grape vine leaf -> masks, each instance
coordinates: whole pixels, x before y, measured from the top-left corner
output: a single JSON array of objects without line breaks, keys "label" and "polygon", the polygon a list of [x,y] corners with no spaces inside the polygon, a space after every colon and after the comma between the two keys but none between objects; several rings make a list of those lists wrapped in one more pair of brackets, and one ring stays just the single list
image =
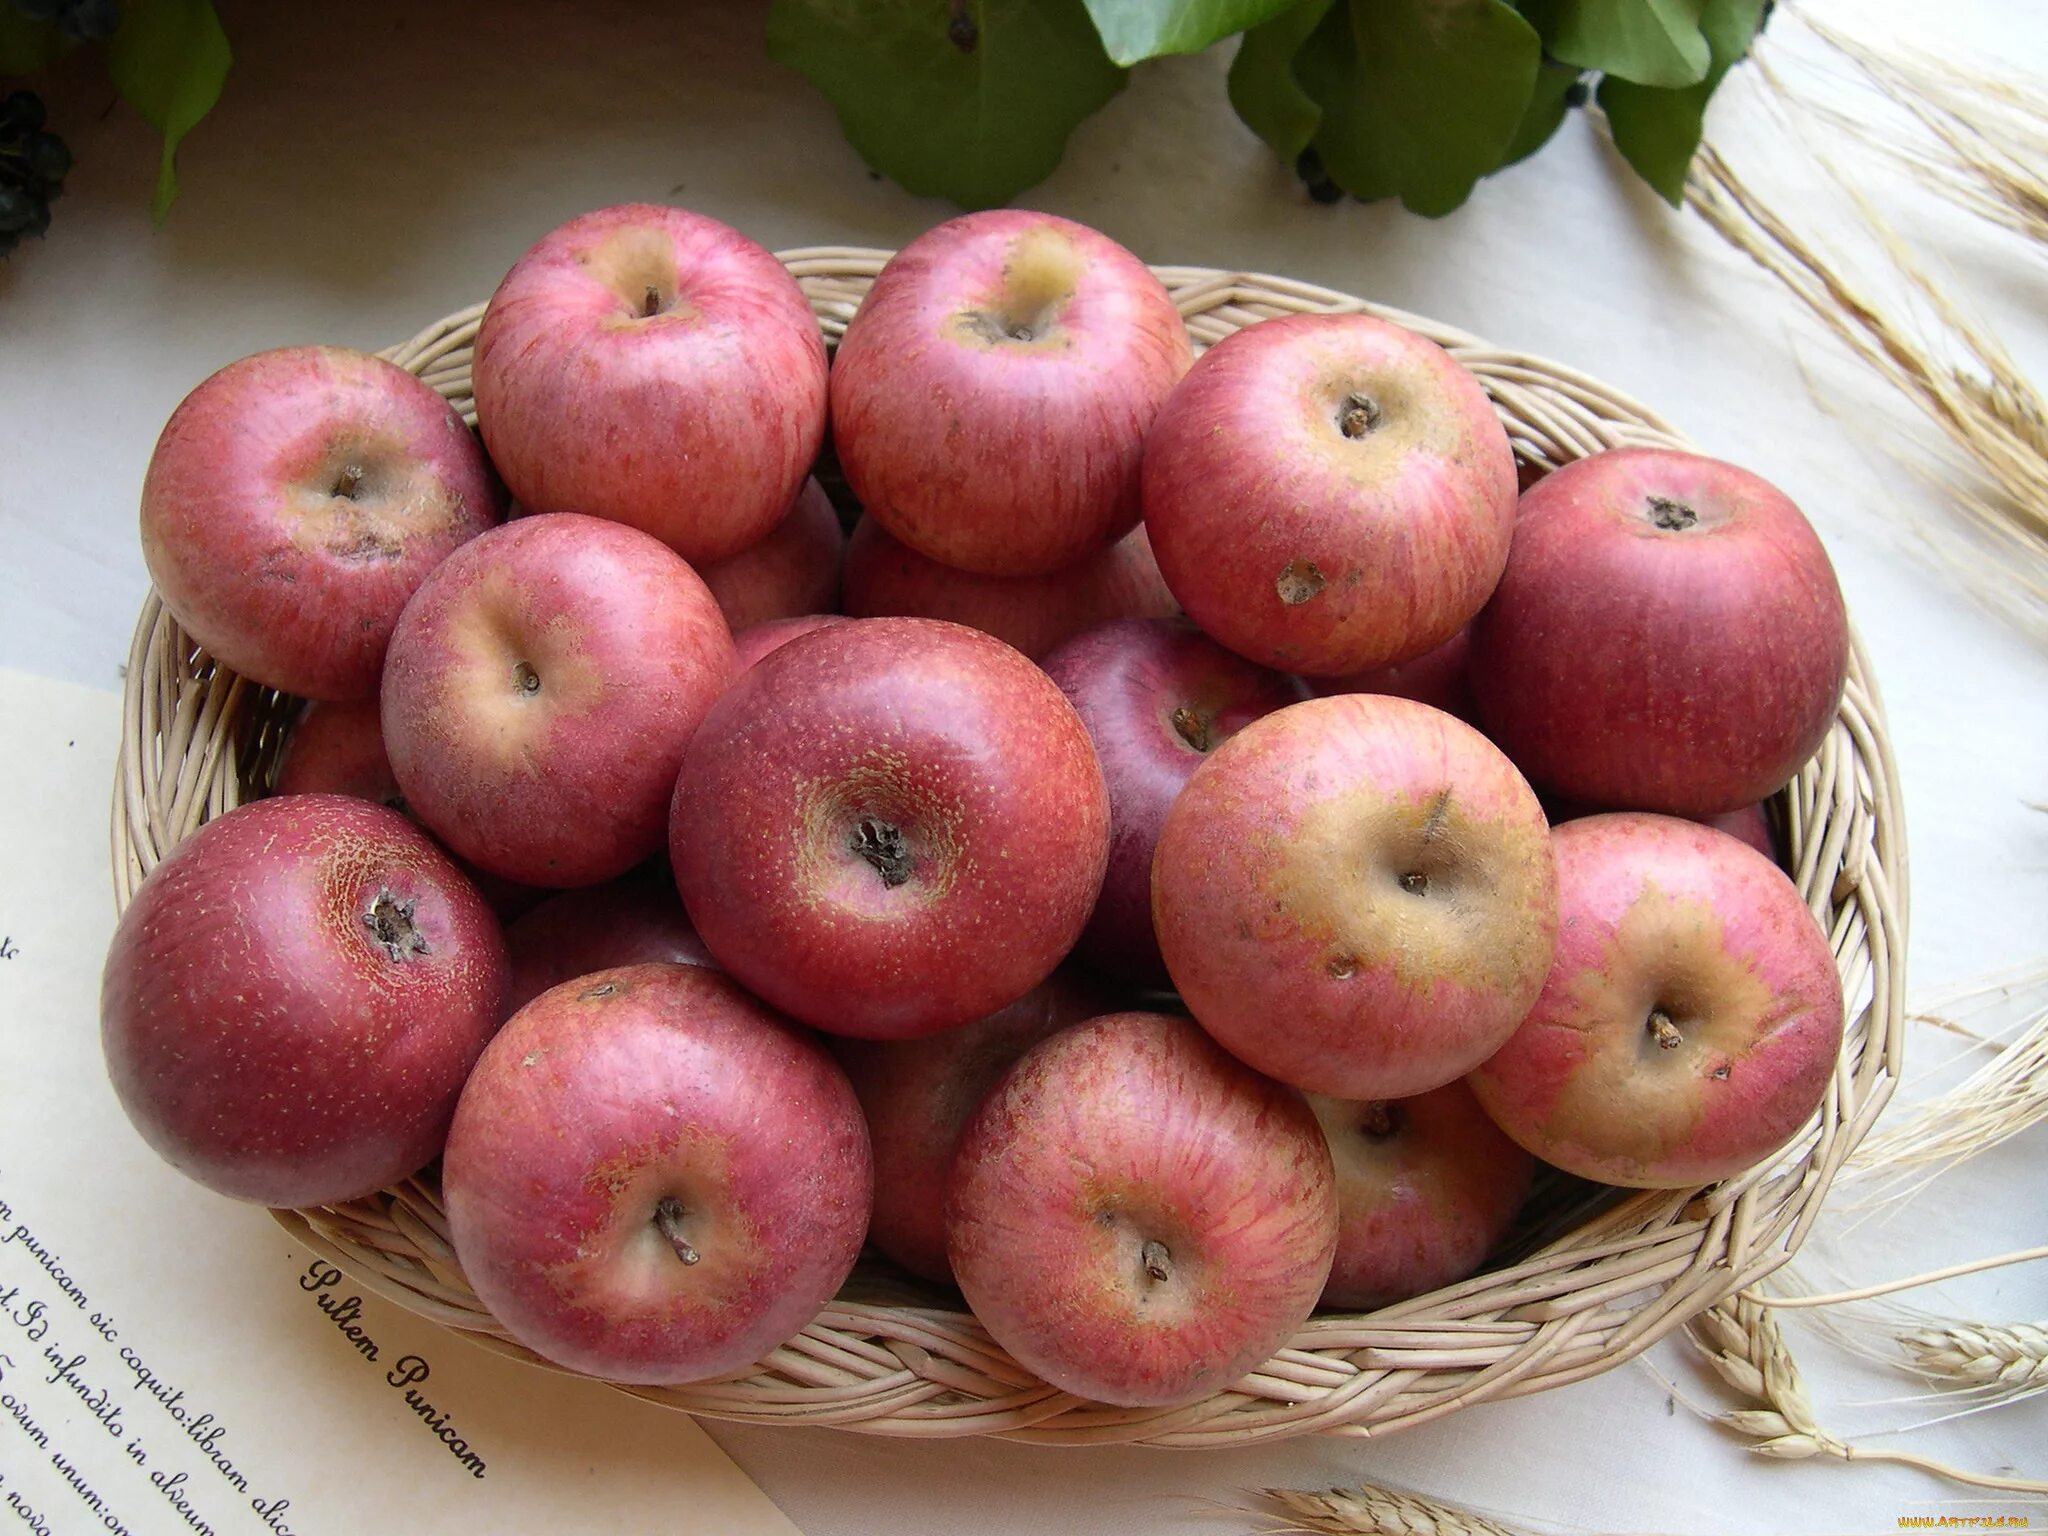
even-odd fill
[{"label": "grape vine leaf", "polygon": [[210,0],[129,0],[120,26],[108,44],[108,72],[117,90],[163,137],[163,149],[151,213],[160,224],[177,195],[175,161],[180,142],[214,107],[233,59],[228,42]]},{"label": "grape vine leaf", "polygon": [[45,67],[65,51],[68,42],[52,21],[32,19],[6,0],[0,0],[0,77],[32,73]]},{"label": "grape vine leaf", "polygon": [[1290,165],[1307,147],[1321,119],[1321,108],[1302,89],[1294,68],[1296,55],[1332,6],[1334,0],[1303,0],[1263,24],[1246,30],[1228,73],[1228,97],[1239,118]]},{"label": "grape vine leaf", "polygon": [[1536,152],[1553,136],[1568,112],[1568,92],[1584,77],[1581,68],[1545,58],[1537,74],[1533,91],[1521,122],[1502,159],[1499,169],[1515,164]]},{"label": "grape vine leaf", "polygon": [[1288,9],[1294,0],[1084,0],[1109,57],[1120,66],[1128,66],[1157,56],[1198,52],[1222,38],[1262,24]]},{"label": "grape vine leaf", "polygon": [[1559,60],[1649,86],[1677,88],[1701,82],[1710,68],[1710,45],[1703,35],[1702,12],[1707,0],[1522,0],[1521,8],[1542,35],[1548,52]]},{"label": "grape vine leaf", "polygon": [[1601,82],[1598,98],[1617,148],[1639,175],[1674,207],[1682,205],[1687,171],[1701,141],[1706,104],[1730,68],[1745,56],[1761,22],[1765,0],[1707,0],[1701,23],[1711,49],[1711,65],[1703,81],[1680,89],[1660,89],[1610,75]]},{"label": "grape vine leaf", "polygon": [[867,163],[918,195],[940,195],[971,209],[1001,204],[1051,173],[1073,128],[1117,93],[1126,76],[1108,57],[1082,0],[772,0],[768,20],[769,55],[806,76],[832,104],[848,141]]},{"label": "grape vine leaf", "polygon": [[1525,117],[1542,54],[1537,32],[1504,0],[1338,0],[1297,55],[1293,69],[1303,89],[1322,111],[1313,144],[1330,176],[1347,191],[1368,200],[1397,194],[1408,209],[1435,218],[1463,203],[1478,178],[1497,168]]}]

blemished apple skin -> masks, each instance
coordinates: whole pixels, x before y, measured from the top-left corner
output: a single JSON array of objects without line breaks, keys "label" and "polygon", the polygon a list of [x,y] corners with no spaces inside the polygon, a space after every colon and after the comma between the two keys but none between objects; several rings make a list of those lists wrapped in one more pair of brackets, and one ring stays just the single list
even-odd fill
[{"label": "blemished apple skin", "polygon": [[789,512],[759,541],[735,554],[695,566],[734,633],[770,621],[831,612],[838,607],[841,569],[847,540],[837,515],[819,481],[808,477]]},{"label": "blemished apple skin", "polygon": [[1243,328],[1208,350],[1169,398],[1147,439],[1143,472],[1144,519],[1165,581],[1191,618],[1224,645],[1263,665],[1308,676],[1338,676],[1400,664],[1444,644],[1480,610],[1502,574],[1515,521],[1516,471],[1508,437],[1478,381],[1438,345],[1385,320],[1350,314],[1286,316]]},{"label": "blemished apple skin", "polygon": [[473,370],[480,433],[511,493],[529,512],[586,514],[614,520],[649,532],[692,562],[719,560],[758,542],[790,509],[824,441],[828,367],[821,331],[794,279],[767,249],[714,219],[679,208],[626,203],[585,213],[548,233],[512,267],[491,298],[477,334]]},{"label": "blemished apple skin", "polygon": [[712,708],[691,740],[675,790],[670,826],[671,865],[691,921],[718,962],[768,1002],[821,1030],[869,1038],[900,1038],[957,1026],[1010,1004],[1044,980],[1071,949],[1097,897],[1108,857],[1108,797],[1094,749],[1074,709],[1046,675],[1014,649],[976,630],[926,619],[863,620],[797,637],[754,664]]},{"label": "blemished apple skin", "polygon": [[1697,455],[1662,449],[1619,449],[1578,460],[1548,475],[1523,497],[1507,571],[1473,628],[1470,672],[1485,729],[1541,790],[1591,805],[1701,817],[1737,809],[1777,793],[1818,749],[1836,718],[1846,679],[1850,636],[1841,592],[1825,549],[1799,509],[1772,485],[1746,470]]},{"label": "blemished apple skin", "polygon": [[1005,577],[976,575],[940,564],[896,541],[874,519],[864,517],[851,534],[845,566],[844,602],[847,613],[859,616],[916,616],[964,624],[995,636],[1035,660],[1089,628],[1119,618],[1167,618],[1181,611],[1161,576],[1142,527],[1073,566],[1044,576]]},{"label": "blemished apple skin", "polygon": [[1190,364],[1191,344],[1183,320],[1165,287],[1136,257],[1097,231],[1050,214],[996,208],[949,220],[910,242],[887,263],[852,318],[834,358],[831,380],[834,443],[848,483],[864,510],[903,544],[944,565],[992,576],[1041,576],[1085,560],[1129,532],[1139,519],[1138,478],[1145,436],[1163,401]]},{"label": "blemished apple skin", "polygon": [[1339,1214],[1338,1247],[1320,1305],[1327,1310],[1369,1310],[1440,1288],[1472,1275],[1509,1231],[1532,1186],[1536,1161],[1488,1119],[1468,1085],[1459,1080],[1407,1099],[1359,1102],[1311,1095],[1308,1100],[1331,1147],[1336,1173]]},{"label": "blemished apple skin", "polygon": [[305,698],[347,700],[374,696],[390,634],[407,600],[441,559],[503,517],[503,503],[478,442],[448,402],[414,376],[376,357],[342,348],[306,346],[262,352],[227,365],[197,386],[171,415],[152,453],[141,496],[140,533],[145,564],[172,615],[216,660],[253,681]]},{"label": "blemished apple skin", "polygon": [[1587,1179],[1634,1188],[1692,1188],[1741,1173],[1789,1142],[1818,1105],[1836,1065],[1844,1029],[1843,998],[1830,945],[1788,878],[1766,858],[1733,837],[1685,819],[1620,812],[1572,821],[1555,829],[1561,921],[1554,960],[1540,997],[1513,1037],[1469,1078],[1490,1118],[1536,1156]]},{"label": "blemished apple skin", "polygon": [[690,925],[671,881],[664,869],[638,869],[605,884],[553,894],[504,927],[510,971],[504,1010],[508,1017],[543,992],[575,978],[603,970],[644,963],[715,964]]},{"label": "blemished apple skin", "polygon": [[962,1138],[946,1202],[951,1267],[975,1316],[1014,1358],[1045,1381],[1085,1398],[1128,1407],[1189,1403],[1229,1386],[1283,1346],[1309,1316],[1326,1281],[1338,1234],[1330,1152],[1302,1096],[1246,1068],[1184,1018],[1123,1012],[1070,1027],[1025,1055],[986,1098]]},{"label": "blemished apple skin", "polygon": [[1183,620],[1126,619],[1095,626],[1061,645],[1040,664],[1073,703],[1097,748],[1111,800],[1111,853],[1103,889],[1077,947],[1077,956],[1099,972],[1138,985],[1165,989],[1171,985],[1152,925],[1152,864],[1160,829],[1175,797],[1207,755],[1251,721],[1307,696],[1300,680],[1253,664],[1220,646]]},{"label": "blemished apple skin", "polygon": [[254,801],[206,823],[159,862],[122,915],[106,960],[101,997],[102,1040],[110,1080],[124,1109],[150,1146],[181,1172],[220,1194],[275,1207],[310,1207],[354,1200],[410,1176],[439,1153],[463,1082],[501,1020],[507,965],[498,923],[479,895],[428,835],[395,811],[349,796],[308,794]]},{"label": "blemished apple skin", "polygon": [[1112,1011],[1108,988],[1063,968],[1017,1002],[958,1028],[907,1040],[872,1041],[837,1037],[828,1043],[851,1080],[867,1116],[875,1163],[875,1201],[868,1239],[884,1253],[913,1274],[942,1284],[952,1279],[946,1252],[944,1205],[947,1182],[964,1127],[991,1088],[1025,1051],[1067,1026]]},{"label": "blemished apple skin", "polygon": [[685,561],[650,536],[617,523],[565,513],[518,519],[467,545],[433,573],[407,608],[394,635],[381,693],[381,724],[394,773],[414,814],[457,854],[486,870],[532,885],[569,887],[601,883],[651,856],[662,846],[668,803],[690,734],[738,669],[730,633],[709,592]]},{"label": "blemished apple skin", "polygon": [[1154,922],[1169,971],[1194,1017],[1247,1064],[1307,1091],[1353,1099],[1405,1098],[1438,1086],[1476,1067],[1512,1034],[1543,986],[1558,921],[1549,828],[1533,791],[1505,758],[1472,727],[1426,705],[1386,695],[1346,694],[1303,702],[1257,720],[1226,742],[1195,772],[1167,815],[1153,866]]},{"label": "blemished apple skin", "polygon": [[455,1252],[479,1298],[515,1338],[557,1365],[612,1381],[650,1385],[699,1381],[743,1368],[798,1332],[839,1289],[858,1256],[869,1213],[871,1166],[866,1128],[850,1085],[819,1044],[717,972],[701,966],[652,964],[601,971],[545,992],[507,1022],[464,1090],[443,1162],[443,1190]]}]

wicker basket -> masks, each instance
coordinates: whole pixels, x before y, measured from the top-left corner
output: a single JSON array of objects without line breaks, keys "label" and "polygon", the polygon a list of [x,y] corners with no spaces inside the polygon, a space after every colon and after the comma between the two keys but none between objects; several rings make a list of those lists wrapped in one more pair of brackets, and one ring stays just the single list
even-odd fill
[{"label": "wicker basket", "polygon": [[[1903,820],[1880,702],[1858,646],[1836,728],[1775,807],[1798,888],[1830,936],[1852,1013],[1841,1058],[1820,1112],[1788,1149],[1744,1176],[1698,1191],[1601,1195],[1556,1188],[1523,1225],[1511,1265],[1369,1315],[1318,1315],[1272,1360],[1228,1391],[1179,1409],[1115,1409],[1062,1394],[1014,1363],[950,1294],[918,1286],[866,1258],[843,1293],[799,1335],[738,1377],[677,1389],[627,1389],[654,1402],[709,1416],[934,1437],[986,1434],[1063,1443],[1229,1444],[1313,1432],[1375,1434],[1427,1421],[1469,1404],[1563,1385],[1622,1363],[1712,1303],[1779,1266],[1800,1244],[1838,1167],[1885,1105],[1900,1069],[1907,886]],[[264,792],[296,703],[224,671],[196,648],[152,594],[138,622],[127,672],[124,731],[112,823],[116,897],[124,905],[156,861],[206,819]],[[1199,347],[1264,318],[1294,312],[1366,310],[1398,321],[1445,345],[1488,389],[1523,465],[1546,469],[1614,445],[1683,443],[1659,416],[1557,364],[1493,348],[1445,326],[1291,280],[1195,268],[1159,267]],[[459,1271],[432,1173],[346,1207],[274,1213],[290,1233],[380,1295],[514,1357],[532,1360],[481,1308]],[[814,247],[782,255],[834,342],[889,253]],[[469,363],[482,305],[448,317],[387,354],[473,417]]]}]

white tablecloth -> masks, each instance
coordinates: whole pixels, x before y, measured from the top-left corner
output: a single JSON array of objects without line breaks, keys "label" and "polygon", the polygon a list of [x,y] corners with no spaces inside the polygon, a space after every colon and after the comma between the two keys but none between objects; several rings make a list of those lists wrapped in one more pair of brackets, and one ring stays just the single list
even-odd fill
[{"label": "white tablecloth", "polygon": [[[113,690],[146,581],[134,531],[136,491],[158,427],[187,388],[223,362],[266,346],[319,340],[377,348],[488,292],[510,261],[547,227],[585,208],[627,199],[675,200],[725,219],[767,244],[897,244],[952,212],[868,175],[818,95],[762,54],[758,6],[593,4],[225,6],[239,61],[220,106],[184,151],[182,200],[160,231],[147,218],[156,143],[84,62],[45,92],[78,161],[49,239],[0,267],[0,664]],[[2048,936],[2048,816],[2026,805],[2048,798],[2048,658],[1984,615],[1910,550],[1909,518],[1939,513],[1931,492],[1885,454],[1900,419],[1749,264],[1631,180],[1583,116],[1536,159],[1482,186],[1465,210],[1433,223],[1388,206],[1316,207],[1227,110],[1217,55],[1147,66],[1111,107],[1077,131],[1059,173],[1023,201],[1095,224],[1150,259],[1289,273],[1440,318],[1507,345],[1565,360],[1655,405],[1708,450],[1760,469],[1804,506],[1824,536],[1882,683],[1911,814],[1914,992],[2030,958]],[[1314,1440],[1224,1454],[897,1443],[833,1432],[711,1426],[714,1434],[812,1536],[1226,1529],[1204,1505],[1257,1484],[1389,1479],[1492,1510],[1589,1529],[1693,1531],[1883,1530],[1903,1514],[2016,1512],[1904,1471],[1760,1462],[1674,1404],[1650,1373],[1634,1365],[1573,1389],[1469,1412],[1385,1442]],[[2036,1133],[1865,1242],[1864,1279],[2040,1241],[2048,1223]],[[1918,237],[2042,379],[2042,258],[1954,213],[1923,211]],[[2013,65],[2048,61],[2048,10],[2024,0],[1933,8],[1893,0],[1858,8],[1863,35],[1980,49]],[[1913,1446],[1979,1466],[2048,1471],[2048,1400],[1928,1431]],[[1967,1296],[1990,1319],[2048,1316],[2048,1280],[2037,1268],[1983,1282]],[[1905,1378],[1829,1366],[1815,1348],[1811,1368],[1827,1401],[1908,1392]],[[1714,1393],[1669,1345],[1655,1359],[1703,1401]],[[1901,1411],[1842,1409],[1845,1428]]]}]

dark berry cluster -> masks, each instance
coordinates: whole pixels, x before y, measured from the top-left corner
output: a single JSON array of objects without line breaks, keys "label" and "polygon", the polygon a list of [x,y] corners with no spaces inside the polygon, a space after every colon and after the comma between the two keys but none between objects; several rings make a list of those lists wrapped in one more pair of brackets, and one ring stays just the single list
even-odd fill
[{"label": "dark berry cluster", "polygon": [[53,21],[63,34],[75,41],[85,42],[108,39],[118,28],[121,18],[120,0],[15,0],[16,8],[32,20]]},{"label": "dark berry cluster", "polygon": [[25,238],[42,236],[50,222],[50,203],[61,193],[63,181],[71,165],[71,153],[62,139],[44,129],[44,108],[41,99],[32,92],[17,90],[0,99],[0,257],[9,253]]}]

